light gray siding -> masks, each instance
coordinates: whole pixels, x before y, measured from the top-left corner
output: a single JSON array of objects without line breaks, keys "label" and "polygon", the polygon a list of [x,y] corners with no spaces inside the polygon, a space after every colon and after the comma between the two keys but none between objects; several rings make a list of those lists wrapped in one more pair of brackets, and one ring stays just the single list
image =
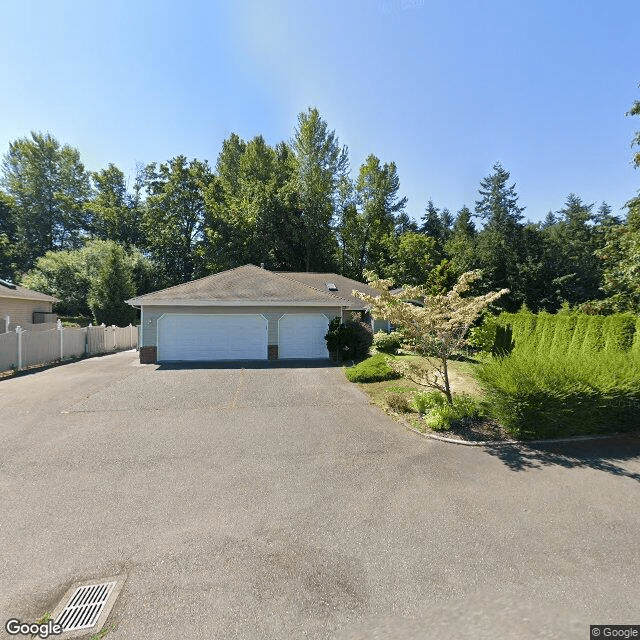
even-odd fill
[{"label": "light gray siding", "polygon": [[180,314],[261,314],[268,320],[268,345],[278,345],[278,319],[287,313],[298,314],[303,313],[324,314],[330,319],[341,315],[340,307],[293,306],[273,307],[246,307],[235,306],[223,307],[167,306],[163,307],[157,306],[143,306],[141,318],[142,330],[142,341],[141,346],[157,346],[157,321],[162,315],[171,313]]}]

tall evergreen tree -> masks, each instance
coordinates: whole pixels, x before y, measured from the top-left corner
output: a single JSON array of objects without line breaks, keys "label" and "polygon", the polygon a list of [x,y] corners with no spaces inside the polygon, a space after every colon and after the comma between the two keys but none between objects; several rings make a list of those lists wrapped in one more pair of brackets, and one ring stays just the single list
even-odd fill
[{"label": "tall evergreen tree", "polygon": [[510,309],[517,308],[524,299],[523,290],[518,286],[519,270],[518,265],[523,257],[522,235],[523,227],[521,223],[523,208],[518,205],[518,196],[515,190],[515,184],[507,185],[511,175],[497,162],[493,167],[493,172],[481,181],[479,191],[480,197],[475,206],[476,213],[484,222],[484,227],[478,235],[476,247],[478,259],[484,272],[483,285],[489,289],[496,288],[509,288],[510,292],[501,299],[501,304]]},{"label": "tall evergreen tree", "polygon": [[425,212],[421,219],[423,223],[420,228],[420,232],[435,239],[438,244],[440,244],[443,238],[443,227],[439,209],[434,205],[433,200],[429,199]]},{"label": "tall evergreen tree", "polygon": [[398,195],[400,184],[395,163],[391,162],[381,165],[379,160],[375,155],[370,155],[360,168],[356,188],[357,200],[360,206],[362,230],[359,251],[359,270],[369,269],[380,273],[390,262],[392,258],[397,218],[404,210],[407,199]]},{"label": "tall evergreen tree", "polygon": [[17,246],[16,257],[19,269],[26,270],[32,266],[38,257],[48,251],[81,246],[85,233],[89,227],[84,205],[90,194],[89,177],[81,161],[79,152],[68,145],[61,145],[52,135],[32,132],[30,136],[11,142],[2,164],[2,184],[15,203],[15,238]]},{"label": "tall evergreen tree", "polygon": [[475,256],[475,243],[476,229],[471,217],[471,213],[466,205],[458,211],[449,236],[444,248],[446,254],[449,258],[451,262],[451,268],[459,275],[473,269],[476,261]]},{"label": "tall evergreen tree", "polygon": [[451,213],[448,208],[444,207],[442,210],[440,215],[441,219],[442,234],[442,238],[443,242],[446,242],[452,230],[454,222],[454,217]]},{"label": "tall evergreen tree", "polygon": [[335,267],[335,258],[338,253],[337,241],[333,230],[336,200],[341,179],[345,176],[348,170],[348,153],[346,147],[341,147],[334,131],[329,130],[327,124],[321,117],[317,109],[310,108],[305,112],[300,113],[292,142],[296,163],[295,185],[298,194],[301,224],[301,242],[304,252],[304,266],[306,271],[325,271]]}]

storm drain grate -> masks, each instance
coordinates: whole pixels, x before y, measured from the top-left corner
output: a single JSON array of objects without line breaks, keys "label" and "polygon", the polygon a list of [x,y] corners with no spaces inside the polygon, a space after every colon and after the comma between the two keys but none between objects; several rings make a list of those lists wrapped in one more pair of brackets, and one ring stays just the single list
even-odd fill
[{"label": "storm drain grate", "polygon": [[106,583],[80,586],[75,590],[67,604],[54,621],[62,625],[62,632],[84,629],[94,626],[117,582]]}]

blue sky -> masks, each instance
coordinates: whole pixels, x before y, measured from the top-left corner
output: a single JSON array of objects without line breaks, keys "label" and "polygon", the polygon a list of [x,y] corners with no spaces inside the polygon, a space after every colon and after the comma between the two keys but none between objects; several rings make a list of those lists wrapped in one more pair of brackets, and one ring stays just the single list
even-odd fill
[{"label": "blue sky", "polygon": [[46,131],[79,149],[86,167],[95,171],[113,162],[132,176],[137,162],[165,161],[179,153],[215,162],[224,138],[234,131],[247,140],[260,133],[272,144],[292,136],[298,112],[315,105],[349,150],[353,175],[369,153],[397,164],[403,194],[409,198],[407,213],[419,219],[429,198],[454,211],[475,201],[479,182],[498,160],[510,171],[527,218],[536,220],[561,207],[568,193],[575,192],[588,202],[606,200],[617,210],[640,189],[640,173],[631,167],[631,138],[640,121],[623,115],[640,95],[640,4],[637,0],[598,2],[586,0],[490,1],[379,0],[155,1],[3,0],[3,54],[0,60],[0,153],[5,154],[9,142],[34,130]]}]

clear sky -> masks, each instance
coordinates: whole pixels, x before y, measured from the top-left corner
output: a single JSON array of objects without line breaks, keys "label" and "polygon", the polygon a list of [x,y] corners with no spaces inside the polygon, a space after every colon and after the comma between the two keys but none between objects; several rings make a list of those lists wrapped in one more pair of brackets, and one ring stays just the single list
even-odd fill
[{"label": "clear sky", "polygon": [[261,133],[269,143],[291,138],[299,111],[315,105],[349,150],[353,175],[369,153],[397,164],[402,194],[408,196],[408,214],[419,219],[429,198],[455,212],[464,202],[473,207],[479,183],[497,160],[510,172],[528,219],[539,220],[550,210],[558,210],[571,191],[588,202],[606,200],[617,210],[640,189],[640,172],[632,169],[630,142],[640,122],[624,115],[640,94],[640,2],[636,0],[456,0],[265,0],[261,1],[145,0],[2,0],[3,52],[0,61],[0,153],[5,154],[9,142],[34,130],[52,133],[60,141],[77,147],[87,168],[97,170],[112,162],[132,177],[137,162],[164,161],[179,154],[209,160],[213,166],[223,141],[232,131],[247,139]]}]

